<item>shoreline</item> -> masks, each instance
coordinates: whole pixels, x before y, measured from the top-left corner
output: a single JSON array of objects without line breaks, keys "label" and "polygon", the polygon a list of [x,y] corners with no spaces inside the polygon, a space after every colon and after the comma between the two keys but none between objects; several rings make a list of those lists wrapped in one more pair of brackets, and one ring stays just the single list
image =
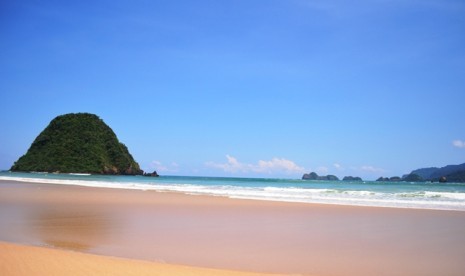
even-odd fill
[{"label": "shoreline", "polygon": [[348,206],[266,201],[151,191],[96,188],[71,185],[41,184],[0,181],[0,241],[53,247],[86,253],[199,267],[265,273],[330,275],[462,275],[465,268],[460,256],[465,256],[465,212],[453,211]]},{"label": "shoreline", "polygon": [[[458,194],[446,191],[419,191],[422,198],[416,199],[419,195],[413,191],[399,192],[392,194],[370,190],[354,190],[342,191],[332,188],[323,188],[309,189],[290,186],[291,187],[277,188],[282,190],[289,189],[282,194],[274,195],[272,190],[276,187],[265,187],[265,189],[249,190],[245,188],[241,190],[229,189],[219,185],[218,188],[187,183],[187,184],[180,183],[162,182],[156,183],[152,182],[124,181],[121,182],[102,179],[95,179],[81,178],[74,179],[60,178],[40,178],[30,177],[0,176],[0,181],[11,181],[23,183],[29,183],[74,186],[97,188],[150,191],[185,194],[190,195],[220,197],[232,199],[265,201],[308,204],[346,206],[391,208],[402,209],[425,210],[458,211],[465,212],[465,205],[461,202],[455,201],[458,199],[464,199],[465,194],[461,193]],[[364,193],[370,193],[376,195],[375,198],[365,197]],[[364,196],[346,197],[346,193],[350,195],[359,193]],[[425,200],[425,198],[437,198],[441,200]],[[409,200],[403,200],[404,197]],[[320,195],[318,191],[322,191]]]}]

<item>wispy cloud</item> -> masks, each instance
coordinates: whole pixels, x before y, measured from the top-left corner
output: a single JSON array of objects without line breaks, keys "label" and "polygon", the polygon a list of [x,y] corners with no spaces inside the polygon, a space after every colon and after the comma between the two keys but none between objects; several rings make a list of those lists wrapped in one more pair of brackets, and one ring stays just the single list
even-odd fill
[{"label": "wispy cloud", "polygon": [[459,140],[454,140],[452,143],[454,147],[461,148],[465,148],[465,141]]},{"label": "wispy cloud", "polygon": [[226,163],[222,163],[208,162],[205,164],[209,167],[220,169],[226,172],[234,173],[239,172],[247,172],[251,170],[250,165],[248,164],[240,163],[236,158],[229,155],[226,155],[227,161]]},{"label": "wispy cloud", "polygon": [[269,174],[274,173],[284,173],[288,174],[293,173],[302,173],[306,170],[303,167],[299,166],[294,162],[290,160],[282,158],[274,158],[270,160],[259,160],[256,164],[244,163],[238,161],[234,156],[226,155],[227,162],[223,163],[207,162],[206,166],[213,168],[217,168],[229,173],[265,173]]},{"label": "wispy cloud", "polygon": [[269,161],[265,161],[261,160],[258,162],[257,171],[260,172],[271,172],[275,171],[294,172],[303,172],[304,168],[299,166],[293,162],[293,161],[282,158],[273,158],[273,159]]},{"label": "wispy cloud", "polygon": [[361,166],[360,169],[362,171],[372,173],[381,173],[385,172],[385,170],[381,168],[378,168],[373,166],[367,165],[363,165],[365,166]]},{"label": "wispy cloud", "polygon": [[150,168],[155,170],[158,172],[166,173],[167,172],[177,172],[179,168],[179,166],[177,163],[173,162],[168,165],[163,164],[161,161],[155,160],[151,162],[149,166]]},{"label": "wispy cloud", "polygon": [[333,166],[335,169],[339,171],[344,170],[344,168],[341,164],[337,163],[334,163]]}]

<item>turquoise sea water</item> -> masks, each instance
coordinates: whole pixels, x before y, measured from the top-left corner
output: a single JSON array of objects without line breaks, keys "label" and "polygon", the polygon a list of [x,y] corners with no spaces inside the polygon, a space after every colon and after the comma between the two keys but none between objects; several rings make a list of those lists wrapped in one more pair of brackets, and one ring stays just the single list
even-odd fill
[{"label": "turquoise sea water", "polygon": [[189,194],[221,196],[234,198],[296,202],[367,206],[395,207],[404,208],[451,210],[465,211],[465,183],[433,183],[383,182],[368,181],[362,182],[330,181],[312,181],[285,179],[246,178],[200,177],[170,176],[162,176],[158,178],[138,176],[77,175],[67,174],[27,173],[0,172],[0,180],[35,182],[65,185],[76,185],[98,187],[165,191],[179,192]]}]

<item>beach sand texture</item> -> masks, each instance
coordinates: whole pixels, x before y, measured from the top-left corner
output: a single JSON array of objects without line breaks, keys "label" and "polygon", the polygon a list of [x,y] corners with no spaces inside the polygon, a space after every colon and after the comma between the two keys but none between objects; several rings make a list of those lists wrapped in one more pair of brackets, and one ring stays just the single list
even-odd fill
[{"label": "beach sand texture", "polygon": [[[31,184],[0,181],[0,241],[55,248],[57,249],[29,247],[32,252],[45,251],[30,256],[26,247],[2,243],[0,249],[1,256],[8,256],[19,270],[26,268],[26,260],[43,261],[38,257],[61,256],[79,267],[81,263],[72,260],[83,258],[91,271],[101,260],[108,263],[102,266],[111,268],[128,264],[141,263],[143,267],[170,264],[183,265],[184,270],[196,267],[265,273],[297,274],[302,275],[465,275],[465,234],[465,212],[341,206],[231,199],[219,197],[197,196],[149,191],[100,188],[44,184]],[[0,274],[6,275],[15,270],[4,261],[0,267]],[[210,275],[207,269],[197,275]],[[114,256],[109,258],[95,255]],[[7,274],[1,272],[8,268]]]},{"label": "beach sand texture", "polygon": [[178,276],[196,276],[200,275],[209,276],[280,276],[275,274],[265,274],[220,270],[174,265],[156,263],[152,262],[86,254],[78,252],[60,250],[4,243],[0,242],[0,272],[4,275],[18,276],[35,275],[61,276],[64,275],[82,276],[95,275],[127,275],[142,276],[146,275],[161,276],[169,275]]}]

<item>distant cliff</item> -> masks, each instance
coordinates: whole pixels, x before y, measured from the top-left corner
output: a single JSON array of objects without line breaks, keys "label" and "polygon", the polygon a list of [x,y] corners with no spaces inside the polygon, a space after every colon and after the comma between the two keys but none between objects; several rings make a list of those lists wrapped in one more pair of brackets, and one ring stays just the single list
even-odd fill
[{"label": "distant cliff", "polygon": [[133,158],[124,144],[120,143],[117,137],[111,128],[107,125],[97,115],[86,113],[79,113],[75,114],[68,114],[59,116],[52,120],[48,126],[41,132],[33,142],[26,154],[19,158],[10,169],[13,171],[29,171],[75,173],[112,174],[119,174],[136,175],[143,173],[138,164]]},{"label": "distant cliff", "polygon": [[376,180],[378,181],[386,181],[384,182],[393,181],[420,182],[432,181],[435,182],[465,182],[465,163],[458,165],[448,165],[444,167],[438,168],[434,167],[417,169],[408,174],[401,177],[381,177]]},{"label": "distant cliff", "polygon": [[420,176],[424,179],[430,181],[438,181],[442,177],[446,177],[447,181],[461,182],[465,182],[465,177],[460,176],[465,174],[465,163],[458,165],[448,165],[444,167],[438,168],[433,167],[429,168],[418,169],[411,172],[411,174],[416,174]]},{"label": "distant cliff", "polygon": [[363,179],[359,177],[347,176],[346,176],[341,180],[346,181],[363,181]]},{"label": "distant cliff", "polygon": [[317,176],[319,175],[314,172],[312,172],[308,174],[304,174],[302,178],[304,180],[326,180],[337,181],[339,180],[337,176],[332,175],[322,176]]}]

